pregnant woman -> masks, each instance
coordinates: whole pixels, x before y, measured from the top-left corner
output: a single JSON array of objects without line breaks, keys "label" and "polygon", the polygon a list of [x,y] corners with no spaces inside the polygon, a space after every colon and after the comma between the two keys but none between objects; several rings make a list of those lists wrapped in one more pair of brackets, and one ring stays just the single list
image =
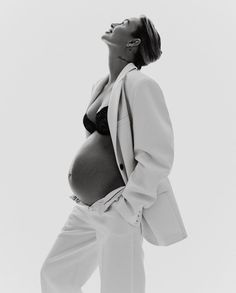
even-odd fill
[{"label": "pregnant woman", "polygon": [[47,256],[40,271],[42,293],[82,293],[82,287],[90,277],[97,267],[99,267],[101,285],[92,292],[111,293],[145,293],[144,253],[142,248],[143,238],[155,245],[168,245],[186,238],[186,233],[167,177],[170,171],[173,161],[173,136],[171,123],[162,92],[158,84],[151,78],[140,71],[141,67],[157,60],[162,55],[160,37],[151,20],[144,15],[125,19],[119,23],[112,23],[111,28],[102,36],[102,40],[107,44],[109,51],[109,73],[106,77],[99,80],[93,87],[91,99],[83,117],[83,123],[86,133],[86,140],[79,150],[70,166],[68,178],[73,195],[69,196],[74,201],[75,205]]},{"label": "pregnant woman", "polygon": [[82,202],[88,205],[91,205],[98,200],[104,197],[104,195],[117,188],[125,185],[116,162],[107,119],[108,103],[113,83],[112,81],[109,85],[106,85],[84,116],[83,121],[85,127],[91,134],[90,136],[79,151],[72,165],[71,170],[69,173],[69,180],[71,187],[74,192]]}]

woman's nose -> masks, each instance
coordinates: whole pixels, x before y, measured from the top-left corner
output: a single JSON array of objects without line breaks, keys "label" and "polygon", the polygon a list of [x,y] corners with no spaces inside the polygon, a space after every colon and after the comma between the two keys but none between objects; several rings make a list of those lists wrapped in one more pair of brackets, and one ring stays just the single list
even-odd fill
[{"label": "woman's nose", "polygon": [[120,23],[112,23],[111,26],[113,28]]}]

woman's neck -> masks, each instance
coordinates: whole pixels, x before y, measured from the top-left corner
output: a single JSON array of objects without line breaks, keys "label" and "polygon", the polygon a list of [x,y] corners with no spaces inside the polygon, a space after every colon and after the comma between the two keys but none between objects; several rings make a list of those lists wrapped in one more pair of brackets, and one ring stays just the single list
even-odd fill
[{"label": "woman's neck", "polygon": [[122,70],[128,63],[132,62],[133,61],[129,61],[124,58],[120,56],[112,56],[110,53],[109,55],[109,63],[108,61],[109,69],[109,76],[107,85],[109,86],[109,85],[113,84]]}]

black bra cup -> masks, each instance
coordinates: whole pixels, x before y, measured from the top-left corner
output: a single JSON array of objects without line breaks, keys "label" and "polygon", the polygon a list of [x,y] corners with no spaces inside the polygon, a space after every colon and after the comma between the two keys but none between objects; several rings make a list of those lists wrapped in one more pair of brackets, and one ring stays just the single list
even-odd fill
[{"label": "black bra cup", "polygon": [[110,132],[108,124],[107,117],[108,106],[104,107],[96,114],[96,123],[93,123],[88,117],[86,112],[83,118],[83,123],[86,129],[91,133],[93,133],[96,129],[100,134],[105,135],[110,135]]},{"label": "black bra cup", "polygon": [[83,118],[83,123],[86,129],[91,133],[93,133],[96,129],[95,125],[88,117],[86,113]]}]

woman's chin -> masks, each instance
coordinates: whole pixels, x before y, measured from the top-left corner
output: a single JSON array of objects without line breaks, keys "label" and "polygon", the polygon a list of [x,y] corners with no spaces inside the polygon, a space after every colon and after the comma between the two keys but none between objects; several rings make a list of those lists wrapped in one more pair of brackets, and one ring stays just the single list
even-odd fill
[{"label": "woman's chin", "polygon": [[108,33],[103,33],[105,34],[101,35],[101,39],[103,39],[104,41],[108,40],[106,41],[110,41],[110,38]]}]

